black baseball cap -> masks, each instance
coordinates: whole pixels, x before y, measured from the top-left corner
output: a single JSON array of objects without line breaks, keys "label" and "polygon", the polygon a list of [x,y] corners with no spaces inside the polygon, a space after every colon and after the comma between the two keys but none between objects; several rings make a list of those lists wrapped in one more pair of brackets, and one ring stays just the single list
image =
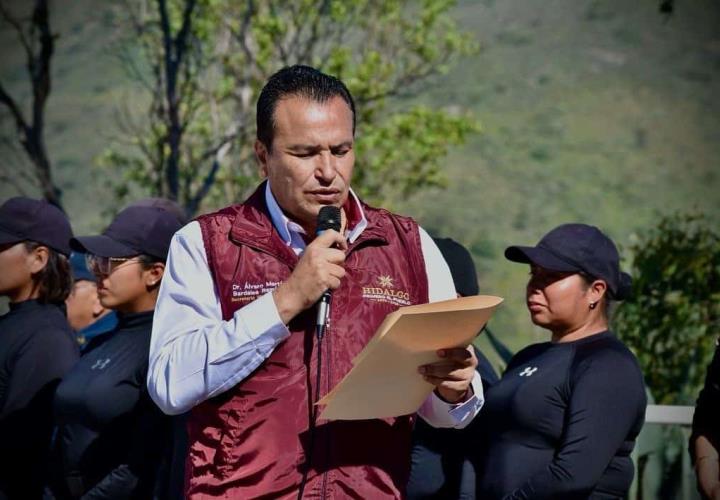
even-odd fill
[{"label": "black baseball cap", "polygon": [[559,226],[547,233],[536,246],[510,246],[505,251],[505,257],[511,261],[532,264],[553,271],[583,273],[593,278],[604,280],[607,284],[611,299],[622,300],[630,296],[632,280],[628,274],[620,271],[618,250],[611,239],[594,226],[584,224],[572,223]]},{"label": "black baseball cap", "polygon": [[185,209],[178,203],[169,199],[160,197],[149,197],[134,202],[126,206],[126,208],[135,207],[156,207],[164,210],[174,215],[182,225],[185,225],[189,220]]},{"label": "black baseball cap", "polygon": [[67,256],[71,254],[70,241],[73,236],[70,224],[65,214],[57,207],[45,201],[22,197],[15,197],[8,200],[0,206],[0,244],[10,244],[25,241],[32,241],[37,242]]},{"label": "black baseball cap", "polygon": [[469,251],[459,243],[450,238],[433,238],[450,270],[456,291],[463,297],[475,295],[479,293],[476,270],[475,266]]},{"label": "black baseball cap", "polygon": [[157,258],[166,259],[171,239],[174,233],[181,228],[181,224],[175,215],[158,207],[147,206],[141,207],[127,207],[119,213],[104,232],[100,235],[76,237],[71,240],[72,249],[79,252],[94,254],[101,257],[129,257],[141,254],[146,254]]}]

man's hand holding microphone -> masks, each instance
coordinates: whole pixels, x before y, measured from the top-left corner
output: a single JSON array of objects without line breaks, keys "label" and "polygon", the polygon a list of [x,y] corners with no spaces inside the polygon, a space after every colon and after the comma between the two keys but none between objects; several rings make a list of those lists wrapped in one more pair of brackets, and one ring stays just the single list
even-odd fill
[{"label": "man's hand holding microphone", "polygon": [[345,275],[345,270],[343,266],[348,246],[346,239],[341,233],[342,229],[341,219],[342,215],[339,208],[331,206],[323,206],[318,216],[317,233],[316,237],[305,249],[297,265],[286,282],[282,283],[272,294],[281,319],[286,324],[302,311],[315,305],[325,292],[335,290],[340,286],[341,280]]}]

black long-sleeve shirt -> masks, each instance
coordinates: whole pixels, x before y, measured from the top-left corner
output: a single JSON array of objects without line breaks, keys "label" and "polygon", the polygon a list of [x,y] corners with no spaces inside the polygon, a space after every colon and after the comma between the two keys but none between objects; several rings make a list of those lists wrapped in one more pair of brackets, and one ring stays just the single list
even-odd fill
[{"label": "black long-sleeve shirt", "polygon": [[41,303],[36,300],[28,300],[10,305],[10,311],[0,318],[0,450],[0,499],[7,498],[33,499],[41,496],[46,473],[48,452],[52,428],[52,398],[56,387],[65,373],[74,365],[79,356],[79,350],[72,331],[61,306]]},{"label": "black long-sleeve shirt", "polygon": [[704,386],[698,398],[693,419],[692,432],[692,436],[690,440],[690,452],[693,459],[695,459],[694,452],[694,443],[696,438],[701,435],[706,437],[711,443],[716,450],[720,450],[720,341],[719,339],[713,359],[708,367]]},{"label": "black long-sleeve shirt", "polygon": [[149,346],[153,311],[119,316],[118,329],[93,339],[78,363],[58,387],[55,400],[55,413],[59,427],[56,452],[57,465],[52,489],[57,497],[110,498],[151,498],[160,458],[169,438],[170,428],[169,420],[151,401],[146,390]]},{"label": "black long-sleeve shirt", "polygon": [[624,498],[629,488],[634,474],[630,455],[637,435],[643,425],[646,402],[642,373],[633,354],[610,332],[604,332],[572,342],[535,344],[514,356],[501,380],[488,390],[483,410],[488,442],[479,479],[478,499],[537,499]]}]

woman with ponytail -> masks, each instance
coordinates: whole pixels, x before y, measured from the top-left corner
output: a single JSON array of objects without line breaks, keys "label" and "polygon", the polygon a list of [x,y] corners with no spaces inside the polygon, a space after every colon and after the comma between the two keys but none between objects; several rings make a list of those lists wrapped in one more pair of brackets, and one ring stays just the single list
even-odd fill
[{"label": "woman with ponytail", "polygon": [[64,213],[56,207],[45,202],[17,196],[5,202],[0,208],[0,294],[9,300],[9,312],[0,317],[0,459],[0,498],[36,499],[41,497],[46,475],[48,452],[52,430],[52,399],[56,386],[78,359],[78,347],[66,317],[64,303],[71,289],[72,278],[67,258],[70,253],[71,227]]}]

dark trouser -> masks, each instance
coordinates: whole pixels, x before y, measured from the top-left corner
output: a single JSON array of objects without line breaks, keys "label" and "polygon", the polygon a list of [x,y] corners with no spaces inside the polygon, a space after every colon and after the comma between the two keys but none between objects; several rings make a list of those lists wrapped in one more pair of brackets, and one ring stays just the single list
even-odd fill
[{"label": "dark trouser", "polygon": [[[474,499],[476,488],[475,459],[482,446],[482,436],[481,412],[467,428],[459,430],[453,429],[437,429],[432,427],[418,416],[413,433],[413,445],[411,457],[411,472],[407,487],[407,496],[409,500],[429,499]],[[476,347],[475,352],[478,359],[477,370],[481,377],[485,389],[497,382],[498,377],[488,359]]]},{"label": "dark trouser", "polygon": [[411,458],[411,471],[407,489],[407,496],[408,500],[431,499],[475,499],[475,471],[466,451],[466,446],[472,446],[471,428],[462,430],[446,429],[435,429],[418,417],[414,433],[414,440]]}]

